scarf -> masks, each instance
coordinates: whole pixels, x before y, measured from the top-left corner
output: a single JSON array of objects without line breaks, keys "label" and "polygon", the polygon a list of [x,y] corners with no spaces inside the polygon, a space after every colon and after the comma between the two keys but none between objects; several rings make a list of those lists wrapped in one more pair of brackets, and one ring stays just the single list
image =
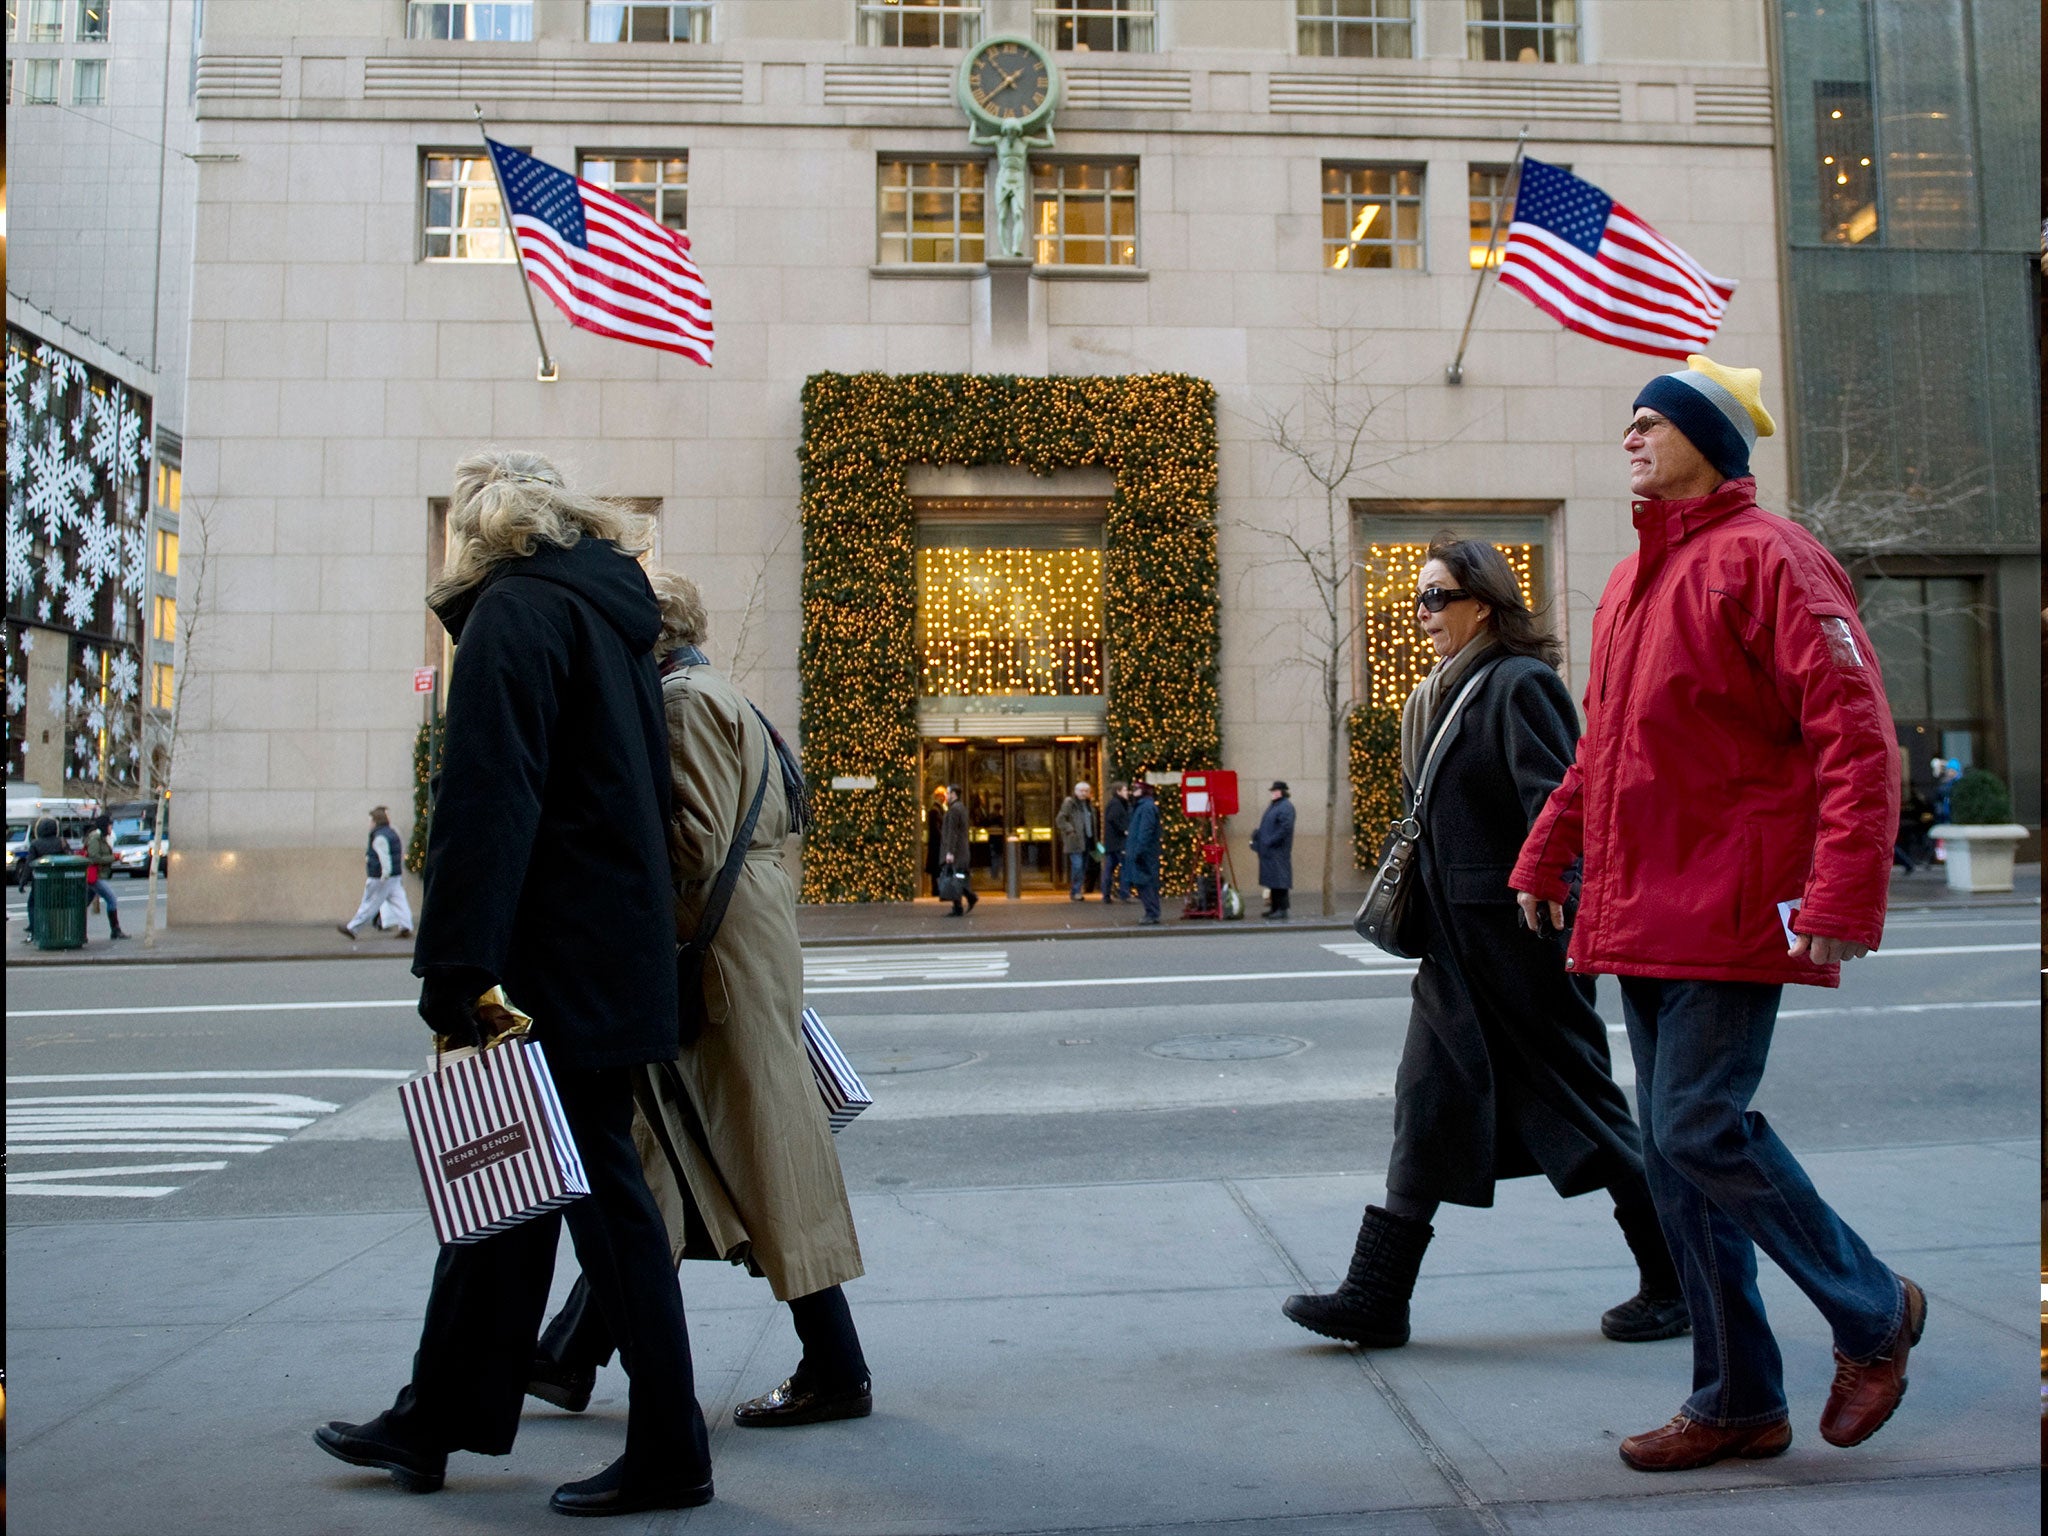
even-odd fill
[{"label": "scarf", "polygon": [[1474,667],[1496,645],[1492,635],[1482,630],[1459,651],[1439,661],[1416,687],[1403,706],[1401,728],[1401,760],[1405,778],[1412,790],[1422,766],[1422,760],[1443,707],[1455,697],[1459,686]]}]

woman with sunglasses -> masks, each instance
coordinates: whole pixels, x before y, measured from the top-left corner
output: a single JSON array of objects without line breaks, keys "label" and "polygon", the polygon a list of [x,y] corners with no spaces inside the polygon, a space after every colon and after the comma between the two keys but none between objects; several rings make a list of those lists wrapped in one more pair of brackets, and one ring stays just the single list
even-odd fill
[{"label": "woman with sunglasses", "polygon": [[[1414,782],[1440,726],[1446,728],[1426,785],[1414,889],[1407,900],[1405,948],[1422,956],[1395,1092],[1395,1130],[1384,1204],[1367,1206],[1345,1280],[1332,1294],[1290,1296],[1284,1314],[1315,1333],[1372,1348],[1398,1347],[1409,1339],[1409,1305],[1439,1202],[1490,1207],[1497,1180],[1543,1173],[1566,1198],[1605,1187],[1639,1270],[1639,1292],[1601,1317],[1602,1333],[1626,1343],[1668,1338],[1688,1331],[1688,1314],[1645,1180],[1637,1127],[1612,1074],[1606,1028],[1595,1010],[1593,982],[1567,972],[1563,931],[1524,927],[1508,877],[1532,822],[1575,757],[1579,718],[1556,668],[1562,648],[1535,620],[1503,555],[1489,543],[1440,535],[1418,577],[1417,621],[1440,659],[1405,704],[1402,726],[1403,798],[1412,804]],[[1475,691],[1456,711],[1450,708],[1467,686]]]}]

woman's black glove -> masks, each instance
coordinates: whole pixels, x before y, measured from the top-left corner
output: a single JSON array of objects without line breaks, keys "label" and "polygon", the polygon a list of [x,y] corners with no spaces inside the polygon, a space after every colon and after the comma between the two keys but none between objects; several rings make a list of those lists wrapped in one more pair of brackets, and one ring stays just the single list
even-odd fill
[{"label": "woman's black glove", "polygon": [[479,968],[464,966],[439,966],[430,968],[423,981],[418,1012],[434,1033],[446,1039],[452,1048],[481,1047],[482,1038],[474,1011],[475,1000],[495,986],[495,980]]}]

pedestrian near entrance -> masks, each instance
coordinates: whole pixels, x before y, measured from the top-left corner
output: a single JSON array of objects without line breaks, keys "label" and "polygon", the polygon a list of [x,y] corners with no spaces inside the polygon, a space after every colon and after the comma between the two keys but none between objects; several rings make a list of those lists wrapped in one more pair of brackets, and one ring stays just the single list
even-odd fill
[{"label": "pedestrian near entrance", "polygon": [[1091,800],[1091,785],[1081,780],[1062,802],[1055,816],[1055,826],[1060,836],[1070,875],[1070,901],[1078,902],[1085,899],[1088,865],[1096,840],[1096,812]]},{"label": "pedestrian near entrance", "polygon": [[941,845],[947,804],[947,794],[944,786],[934,788],[931,801],[926,810],[926,857],[925,866],[932,895],[937,895],[937,881],[942,865]]},{"label": "pedestrian near entrance", "polygon": [[1409,1338],[1409,1304],[1440,1201],[1488,1208],[1500,1180],[1542,1173],[1565,1198],[1604,1188],[1640,1272],[1637,1293],[1604,1313],[1600,1329],[1609,1339],[1641,1343],[1685,1332],[1686,1308],[1645,1178],[1638,1131],[1612,1074],[1606,1026],[1595,1010],[1593,983],[1567,970],[1563,929],[1523,930],[1507,875],[1531,824],[1565,774],[1577,740],[1577,714],[1556,668],[1562,648],[1535,620],[1504,557],[1490,543],[1444,536],[1432,544],[1418,577],[1416,617],[1439,660],[1404,706],[1401,745],[1405,809],[1411,816],[1424,759],[1433,746],[1402,940],[1421,957],[1395,1090],[1394,1138],[1384,1203],[1364,1212],[1346,1279],[1331,1296],[1290,1296],[1282,1310],[1306,1329],[1373,1348],[1399,1347]]},{"label": "pedestrian near entrance", "polygon": [[1130,900],[1130,887],[1124,877],[1127,872],[1126,857],[1127,836],[1132,809],[1128,784],[1122,781],[1112,782],[1103,812],[1102,901]]},{"label": "pedestrian near entrance", "polygon": [[359,928],[377,918],[380,927],[400,939],[412,937],[413,919],[403,885],[404,853],[399,834],[389,821],[388,808],[379,804],[368,812],[371,824],[366,851],[366,886],[356,914],[348,921],[338,926],[340,932],[354,942]]},{"label": "pedestrian near entrance", "polygon": [[1259,861],[1259,881],[1269,892],[1268,906],[1262,916],[1266,920],[1285,921],[1290,919],[1289,903],[1292,880],[1291,854],[1295,822],[1295,810],[1285,781],[1273,781],[1269,791],[1269,803],[1250,841]]},{"label": "pedestrian near entrance", "polygon": [[83,855],[88,862],[88,899],[96,898],[105,904],[110,940],[122,940],[129,937],[121,928],[118,917],[118,901],[113,890],[111,877],[119,862],[110,841],[111,817],[103,813],[90,823],[84,843]]},{"label": "pedestrian near entrance", "polygon": [[1131,870],[1130,883],[1138,891],[1142,913],[1139,925],[1158,925],[1160,921],[1160,866],[1161,844],[1158,808],[1152,785],[1142,782],[1133,786],[1134,801],[1125,849]]},{"label": "pedestrian near entrance", "polygon": [[416,1492],[441,1487],[449,1451],[507,1455],[514,1441],[563,1221],[632,1368],[624,1454],[597,1475],[557,1488],[550,1506],[567,1515],[612,1515],[700,1505],[712,1497],[709,1447],[666,1229],[644,1178],[632,1130],[637,1069],[678,1055],[673,900],[666,841],[670,797],[667,735],[653,651],[660,610],[637,559],[649,546],[648,520],[567,486],[551,462],[531,452],[490,450],[458,463],[449,517],[449,562],[428,600],[459,646],[450,681],[443,776],[429,835],[423,915],[412,970],[424,980],[419,1011],[440,1038],[476,1042],[475,1000],[497,982],[531,1018],[589,1181],[590,1196],[476,1242],[441,1248],[412,1375],[391,1408],[365,1424],[329,1423],[314,1438],[337,1459],[386,1470]]},{"label": "pedestrian near entrance", "polygon": [[[873,1405],[868,1369],[841,1284],[864,1272],[830,1124],[812,1074],[802,1031],[803,974],[796,922],[796,891],[782,857],[788,837],[801,830],[802,773],[760,712],[710,664],[701,647],[709,625],[696,584],[671,571],[655,571],[651,579],[663,616],[659,642],[672,792],[669,845],[676,886],[675,941],[691,940],[756,793],[761,806],[702,977],[705,1029],[668,1064],[641,1069],[635,1134],[647,1179],[665,1219],[672,1256],[743,1263],[787,1303],[803,1350],[799,1365],[779,1386],[734,1408],[740,1427],[781,1427],[866,1416]],[[571,1411],[582,1411],[616,1342],[584,1275],[540,1341],[527,1392]]]},{"label": "pedestrian near entrance", "polygon": [[963,898],[967,912],[979,904],[978,897],[971,887],[970,857],[971,853],[970,833],[967,807],[958,784],[947,786],[947,808],[942,826],[941,849],[941,868],[958,876],[960,883],[957,894],[953,895],[950,916],[963,916]]},{"label": "pedestrian near entrance", "polygon": [[1825,1441],[1851,1447],[1878,1431],[1899,1403],[1928,1309],[1922,1288],[1890,1270],[1824,1200],[1751,1099],[1761,1081],[1784,984],[1839,985],[1839,966],[1879,945],[1899,803],[1897,752],[1882,679],[1845,572],[1807,531],[1758,507],[1747,458],[1757,436],[1775,430],[1760,398],[1761,373],[1694,357],[1639,392],[1625,436],[1639,548],[1613,571],[1595,617],[1584,735],[1575,762],[1532,827],[1511,879],[1528,922],[1562,921],[1567,869],[1583,855],[1585,876],[1568,963],[1576,973],[1620,976],[1650,1187],[1679,1268],[1694,1330],[1693,1392],[1666,1426],[1622,1440],[1619,1453],[1630,1467],[1653,1472],[1780,1454],[1792,1440],[1781,1359],[1756,1287],[1755,1248],[1762,1247],[1817,1307],[1833,1331],[1836,1373],[1818,1426]]}]

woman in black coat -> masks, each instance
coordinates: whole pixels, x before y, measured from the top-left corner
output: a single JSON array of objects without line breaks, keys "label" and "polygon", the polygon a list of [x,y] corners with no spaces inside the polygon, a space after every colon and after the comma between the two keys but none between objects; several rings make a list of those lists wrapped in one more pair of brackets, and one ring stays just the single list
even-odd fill
[{"label": "woman in black coat", "polygon": [[637,557],[648,545],[645,520],[567,486],[551,462],[530,452],[487,451],[457,465],[449,520],[450,562],[428,599],[458,645],[450,685],[442,776],[429,827],[414,972],[423,979],[420,1013],[439,1037],[477,1044],[476,1000],[497,982],[530,1015],[589,1181],[590,1196],[474,1243],[445,1245],[438,1258],[412,1377],[390,1409],[364,1424],[333,1422],[314,1432],[321,1449],[353,1465],[384,1469],[415,1492],[440,1488],[450,1450],[505,1455],[511,1448],[564,1219],[606,1319],[632,1361],[624,1455],[595,1476],[557,1488],[551,1507],[569,1515],[612,1515],[703,1504],[712,1497],[707,1429],[695,1394],[689,1341],[664,1223],[643,1176],[633,1134],[635,1067],[675,1059],[679,1041],[667,832],[670,792],[667,732],[653,650],[661,613]]},{"label": "woman in black coat", "polygon": [[1538,629],[1502,554],[1485,541],[1438,539],[1418,577],[1418,617],[1440,660],[1409,700],[1403,718],[1404,795],[1408,800],[1433,738],[1466,686],[1475,690],[1450,719],[1425,788],[1417,868],[1405,918],[1404,947],[1422,956],[1395,1094],[1395,1137],[1384,1206],[1367,1206],[1345,1282],[1332,1295],[1288,1297],[1284,1313],[1313,1332],[1371,1347],[1397,1347],[1409,1338],[1409,1302],[1439,1202],[1490,1207],[1496,1180],[1543,1173],[1566,1198],[1605,1187],[1640,1272],[1639,1293],[1602,1316],[1602,1333],[1623,1342],[1666,1338],[1688,1331],[1688,1314],[1644,1178],[1639,1134],[1612,1074],[1606,1028],[1594,1008],[1594,983],[1566,971],[1564,933],[1524,928],[1508,878],[1529,827],[1575,757],[1579,717],[1556,669],[1559,645]]}]

